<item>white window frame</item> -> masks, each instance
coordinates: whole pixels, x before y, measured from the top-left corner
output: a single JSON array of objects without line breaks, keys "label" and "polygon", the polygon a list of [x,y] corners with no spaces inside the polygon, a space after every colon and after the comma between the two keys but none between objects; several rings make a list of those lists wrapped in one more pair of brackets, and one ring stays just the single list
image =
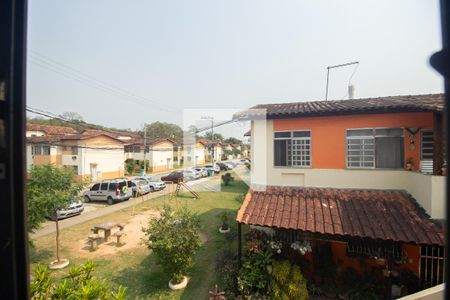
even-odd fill
[{"label": "white window frame", "polygon": [[[312,133],[311,129],[303,129],[301,130],[293,130],[277,131],[273,131],[273,136],[274,142],[277,140],[287,140],[291,141],[286,148],[286,166],[276,166],[274,160],[273,164],[275,168],[312,168]],[[303,144],[302,147],[306,147],[305,141],[309,142],[308,147],[309,145],[309,150],[304,149],[300,149],[294,150],[292,148],[294,140],[296,142],[300,142]],[[309,154],[302,153],[300,155],[299,153],[300,159],[293,159],[293,151],[309,151]],[[294,132],[308,132],[310,137],[294,137]],[[276,138],[275,135],[277,133],[281,133],[284,132],[289,132],[291,137],[282,137]],[[275,156],[275,142],[273,146],[274,152]],[[294,162],[300,162],[300,164],[294,164]],[[309,156],[309,160],[306,159],[307,156]],[[309,164],[305,164],[305,162],[309,162]]]},{"label": "white window frame", "polygon": [[[386,129],[402,129],[402,135],[397,137],[401,137],[404,139],[405,136],[404,131],[405,131],[404,127],[374,127],[370,128],[346,128],[346,168],[349,169],[385,169],[383,168],[376,168],[376,144],[375,142],[376,138],[389,137],[393,137],[388,135],[377,135],[375,130]],[[365,166],[361,166],[361,163],[359,167],[351,166],[350,167],[349,163],[355,163],[349,161],[349,150],[350,152],[348,140],[353,140],[351,139],[355,140],[359,139],[364,140],[369,140],[369,139],[373,140],[373,162],[372,160],[373,166],[371,167]],[[348,131],[354,131],[357,130],[372,130],[372,136],[365,135],[367,136],[348,136]],[[360,151],[370,151],[370,149],[368,150],[361,149]],[[364,163],[364,160],[360,161],[360,162]],[[397,169],[391,169],[394,170],[399,170]],[[363,157],[364,159],[364,154]]]}]

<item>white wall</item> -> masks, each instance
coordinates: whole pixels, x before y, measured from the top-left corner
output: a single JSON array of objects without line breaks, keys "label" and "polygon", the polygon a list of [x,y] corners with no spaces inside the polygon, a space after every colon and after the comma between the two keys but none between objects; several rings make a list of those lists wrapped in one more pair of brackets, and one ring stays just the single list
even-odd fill
[{"label": "white wall", "polygon": [[26,137],[37,136],[44,136],[45,134],[45,132],[43,131],[26,131]]},{"label": "white wall", "polygon": [[122,149],[113,150],[97,149],[80,149],[80,155],[81,153],[80,162],[82,167],[79,169],[80,175],[90,175],[90,170],[91,163],[96,163],[97,167],[98,177],[101,177],[101,174],[105,172],[115,172],[124,170],[124,150]]},{"label": "white wall", "polygon": [[393,189],[404,190],[411,194],[426,211],[434,218],[444,218],[445,206],[445,177],[428,175],[419,173],[400,170],[366,170],[332,169],[295,168],[279,167],[274,167],[273,156],[273,121],[256,120],[252,122],[252,137],[251,151],[252,159],[251,180],[252,184],[261,185],[321,187],[344,188],[381,189]]},{"label": "white wall", "polygon": [[441,300],[445,299],[445,283],[438,285],[407,296],[398,299],[401,300]]},{"label": "white wall", "polygon": [[27,171],[30,171],[31,167],[33,163],[33,160],[31,146],[32,145],[28,144],[26,146],[26,163]]},{"label": "white wall", "polygon": [[[166,166],[167,164],[167,160],[170,159],[170,163],[168,167],[170,169],[174,168],[173,167],[173,152],[172,150],[169,150],[165,151],[150,151],[149,155],[150,165],[154,167],[161,166]],[[157,149],[156,147],[155,150]]]}]

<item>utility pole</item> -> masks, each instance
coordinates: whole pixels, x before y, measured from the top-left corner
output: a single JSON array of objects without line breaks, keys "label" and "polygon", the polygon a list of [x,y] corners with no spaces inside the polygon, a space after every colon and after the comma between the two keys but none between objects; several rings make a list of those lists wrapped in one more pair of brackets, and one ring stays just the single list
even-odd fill
[{"label": "utility pole", "polygon": [[143,168],[141,170],[141,176],[145,176],[146,174],[146,144],[147,128],[146,123],[144,123],[144,147],[143,164]]},{"label": "utility pole", "polygon": [[336,68],[343,67],[355,64],[359,64],[359,61],[355,61],[353,62],[337,65],[331,66],[327,66],[327,73],[326,88],[326,92],[325,101],[327,101],[328,97],[328,91],[329,79],[329,75],[330,69]]},{"label": "utility pole", "polygon": [[214,151],[215,146],[214,141],[214,129],[213,131],[214,125],[214,120],[212,117],[211,121],[211,125],[212,139],[212,163],[214,166],[214,160],[215,162],[214,157],[215,151]]}]

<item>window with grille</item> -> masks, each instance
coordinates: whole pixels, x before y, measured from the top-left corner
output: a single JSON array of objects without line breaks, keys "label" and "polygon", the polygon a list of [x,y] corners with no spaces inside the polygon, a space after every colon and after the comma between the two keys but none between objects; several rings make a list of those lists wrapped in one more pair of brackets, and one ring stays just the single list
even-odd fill
[{"label": "window with grille", "polygon": [[33,145],[32,148],[32,155],[50,155],[50,146],[46,145]]},{"label": "window with grille", "polygon": [[78,146],[72,146],[71,149],[72,155],[78,155]]},{"label": "window with grille", "polygon": [[420,143],[420,171],[425,174],[429,174],[433,173],[433,158],[434,154],[433,137],[433,131],[431,130],[421,130]]},{"label": "window with grille", "polygon": [[347,168],[390,168],[394,169],[399,168],[403,168],[404,164],[404,147],[403,128],[376,128],[372,129],[348,129],[346,138],[347,140]]},{"label": "window with grille", "polygon": [[445,260],[446,260],[444,247],[436,246],[427,245],[421,246],[420,257],[420,279],[425,286],[429,287],[437,285],[445,282]]},{"label": "window with grille", "polygon": [[274,132],[274,165],[277,166],[302,167],[311,167],[311,131],[290,131],[288,132]]}]

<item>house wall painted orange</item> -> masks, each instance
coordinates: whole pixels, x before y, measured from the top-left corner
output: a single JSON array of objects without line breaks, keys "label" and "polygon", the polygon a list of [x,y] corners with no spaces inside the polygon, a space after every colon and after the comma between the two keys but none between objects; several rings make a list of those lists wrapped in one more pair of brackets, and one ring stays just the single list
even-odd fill
[{"label": "house wall painted orange", "polygon": [[[357,128],[400,127],[431,129],[433,128],[433,113],[429,112],[419,112],[415,113],[401,113],[379,114],[333,116],[281,119],[273,119],[273,131],[301,130],[311,130],[312,156],[312,168],[335,169],[342,169],[346,168],[346,129]],[[420,152],[420,132],[416,133],[414,137],[415,145],[415,151],[410,151],[409,144],[410,136],[409,132],[405,130],[405,163],[411,157],[413,158],[415,170],[419,170]]]}]

